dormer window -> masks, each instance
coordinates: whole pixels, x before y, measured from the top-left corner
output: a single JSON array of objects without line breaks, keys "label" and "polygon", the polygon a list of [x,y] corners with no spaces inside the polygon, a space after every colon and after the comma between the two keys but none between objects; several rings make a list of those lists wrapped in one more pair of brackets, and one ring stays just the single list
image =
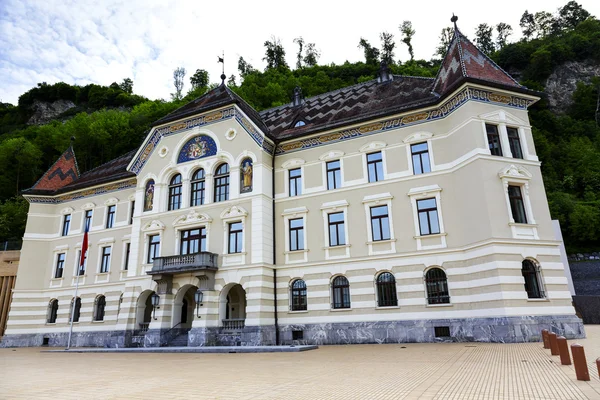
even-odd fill
[{"label": "dormer window", "polygon": [[306,124],[303,120],[299,120],[294,124],[294,128],[301,127],[301,126],[305,126]]}]

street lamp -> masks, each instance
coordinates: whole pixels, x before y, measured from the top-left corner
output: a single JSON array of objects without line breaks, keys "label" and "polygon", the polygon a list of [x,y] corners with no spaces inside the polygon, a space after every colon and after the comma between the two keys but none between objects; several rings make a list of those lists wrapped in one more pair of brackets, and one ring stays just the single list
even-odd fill
[{"label": "street lamp", "polygon": [[155,293],[154,292],[151,296],[151,302],[153,309],[153,319],[156,320],[155,313],[156,308],[160,308],[157,306],[159,305],[160,297],[160,296]]},{"label": "street lamp", "polygon": [[202,318],[201,317],[199,314],[199,307],[202,306],[203,295],[203,291],[201,289],[197,289],[197,290],[194,295],[195,300],[196,304],[196,313],[198,318]]}]

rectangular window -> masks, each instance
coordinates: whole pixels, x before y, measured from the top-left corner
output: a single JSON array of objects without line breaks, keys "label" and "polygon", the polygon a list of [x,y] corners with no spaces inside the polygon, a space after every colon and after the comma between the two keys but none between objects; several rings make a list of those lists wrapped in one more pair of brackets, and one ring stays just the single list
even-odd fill
[{"label": "rectangular window", "polygon": [[440,232],[439,221],[436,202],[436,198],[429,198],[431,199],[417,200],[417,205],[418,215],[420,230],[421,235],[439,234]]},{"label": "rectangular window", "polygon": [[88,232],[91,227],[91,224],[92,220],[93,210],[87,210],[85,211],[84,224],[84,232],[86,229]]},{"label": "rectangular window", "polygon": [[502,151],[500,138],[497,125],[486,124],[486,128],[489,148],[491,155],[502,156]]},{"label": "rectangular window", "polygon": [[331,161],[326,163],[327,175],[327,189],[332,190],[341,187],[341,165],[339,160]]},{"label": "rectangular window", "polygon": [[131,243],[126,243],[126,247],[124,265],[123,270],[128,270],[130,253],[130,247]]},{"label": "rectangular window", "polygon": [[242,253],[243,235],[243,227],[242,222],[229,223],[229,235],[228,252],[229,254],[238,253]]},{"label": "rectangular window", "polygon": [[59,253],[57,256],[56,266],[55,273],[55,278],[61,278],[63,277],[65,258],[65,253]]},{"label": "rectangular window", "polygon": [[79,274],[80,276],[85,275],[85,272],[87,268],[87,259],[88,251],[86,251],[86,253],[84,257],[83,266],[80,265],[81,259],[81,250],[78,251],[77,266],[78,271],[79,269]]},{"label": "rectangular window", "polygon": [[129,222],[128,220],[129,225],[133,224],[133,220],[135,208],[135,201],[132,201],[131,204],[129,218]]},{"label": "rectangular window", "polygon": [[299,218],[295,219],[289,219],[289,251],[304,250],[304,222],[303,218]]},{"label": "rectangular window", "polygon": [[521,189],[519,186],[508,186],[508,191],[511,209],[513,218],[515,223],[527,223],[527,221],[524,204],[522,196]]},{"label": "rectangular window", "polygon": [[183,231],[181,233],[180,254],[182,255],[199,253],[200,252],[206,251],[206,229],[204,226],[199,228]]},{"label": "rectangular window", "polygon": [[153,263],[154,258],[159,256],[160,250],[160,235],[151,235],[147,238],[149,239],[148,250],[147,259],[147,263],[149,264]]},{"label": "rectangular window", "polygon": [[513,158],[524,159],[523,154],[519,137],[518,130],[517,128],[507,127],[507,131],[509,143],[511,151]]},{"label": "rectangular window", "polygon": [[111,250],[113,249],[109,246],[107,247],[103,247],[102,250],[102,256],[101,260],[100,273],[105,273],[109,271],[111,255]]},{"label": "rectangular window", "polygon": [[374,242],[375,241],[387,240],[391,239],[390,230],[388,210],[387,204],[383,206],[370,207],[371,219],[372,237]]},{"label": "rectangular window", "polygon": [[302,190],[301,189],[302,183],[301,168],[296,168],[298,169],[293,169],[289,170],[289,196],[298,196],[302,194]]},{"label": "rectangular window", "polygon": [[420,174],[431,172],[430,162],[428,148],[428,143],[411,144],[411,152],[412,158],[413,172],[415,175]]},{"label": "rectangular window", "polygon": [[382,157],[382,152],[377,152],[375,153],[367,154],[367,158],[368,180],[370,182],[376,182],[384,179]]},{"label": "rectangular window", "polygon": [[328,214],[329,240],[329,246],[337,246],[346,244],[345,237],[344,216],[343,212],[334,213]]},{"label": "rectangular window", "polygon": [[201,180],[196,180],[191,183],[191,206],[197,206],[205,204],[205,180],[203,179]]},{"label": "rectangular window", "polygon": [[69,232],[71,219],[71,214],[66,214],[63,219],[63,223],[61,235],[63,236],[67,236]]},{"label": "rectangular window", "polygon": [[115,212],[116,206],[114,205],[110,205],[109,207],[108,205],[107,211],[106,228],[112,228],[114,224]]}]

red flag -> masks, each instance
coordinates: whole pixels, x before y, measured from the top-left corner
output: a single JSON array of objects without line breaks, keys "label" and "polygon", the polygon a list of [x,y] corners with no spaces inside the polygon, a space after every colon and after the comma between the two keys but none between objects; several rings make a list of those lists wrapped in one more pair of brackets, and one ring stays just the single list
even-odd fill
[{"label": "red flag", "polygon": [[86,227],[83,240],[81,252],[81,257],[79,265],[80,266],[80,270],[84,267],[84,263],[86,258],[86,254],[88,249],[88,232],[89,228],[87,225]]}]

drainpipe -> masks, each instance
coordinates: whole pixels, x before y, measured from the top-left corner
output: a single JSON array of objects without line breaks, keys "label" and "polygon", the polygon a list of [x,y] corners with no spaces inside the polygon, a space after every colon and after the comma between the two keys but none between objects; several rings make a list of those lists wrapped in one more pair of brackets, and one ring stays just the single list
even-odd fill
[{"label": "drainpipe", "polygon": [[275,158],[276,142],[274,142],[274,147],[272,157],[272,220],[273,242],[273,252],[272,256],[273,260],[273,274],[274,296],[274,313],[275,333],[276,345],[280,345],[280,339],[278,323],[277,298],[277,288],[276,251],[276,226],[275,203]]}]

